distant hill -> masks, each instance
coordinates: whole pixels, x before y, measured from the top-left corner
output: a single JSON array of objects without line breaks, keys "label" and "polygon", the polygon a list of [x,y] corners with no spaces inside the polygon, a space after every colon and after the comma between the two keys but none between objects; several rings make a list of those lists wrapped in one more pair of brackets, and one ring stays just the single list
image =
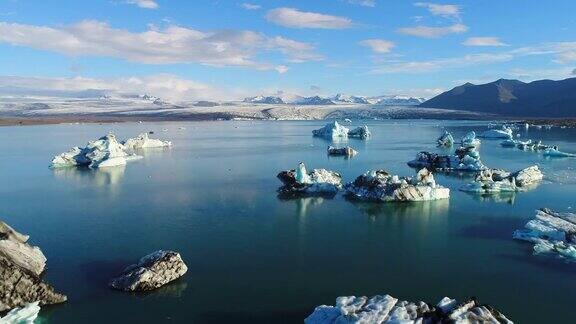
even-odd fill
[{"label": "distant hill", "polygon": [[560,81],[542,80],[527,83],[517,80],[501,79],[490,83],[479,85],[468,83],[454,88],[424,102],[419,106],[426,108],[440,108],[497,114],[505,116],[524,117],[576,117],[576,78],[571,78]]}]

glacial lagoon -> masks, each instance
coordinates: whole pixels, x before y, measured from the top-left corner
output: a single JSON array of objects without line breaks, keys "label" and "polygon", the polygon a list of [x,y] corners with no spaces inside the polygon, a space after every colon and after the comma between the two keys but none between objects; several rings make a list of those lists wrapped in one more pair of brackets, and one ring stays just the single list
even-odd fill
[{"label": "glacial lagoon", "polygon": [[[546,207],[560,211],[576,211],[576,158],[545,158],[541,153],[501,147],[500,140],[482,140],[480,152],[484,165],[514,171],[537,163],[546,177],[536,189],[511,195],[484,197],[457,190],[470,179],[458,174],[434,174],[437,182],[451,189],[451,199],[430,202],[380,204],[352,202],[339,195],[332,199],[321,198],[279,199],[275,190],[282,184],[275,178],[278,171],[293,168],[302,160],[308,168],[325,168],[340,172],[347,183],[369,169],[384,169],[398,175],[414,175],[416,171],[405,164],[421,150],[450,153],[450,149],[436,148],[435,140],[447,128],[457,140],[470,130],[485,131],[489,122],[417,120],[366,121],[373,135],[368,141],[350,139],[345,143],[360,152],[352,158],[326,156],[326,147],[334,143],[311,135],[311,131],[324,125],[324,121],[243,121],[92,124],[0,127],[0,214],[3,220],[19,231],[31,235],[30,243],[40,246],[47,258],[46,280],[70,298],[66,304],[42,307],[41,317],[49,323],[206,322],[260,323],[301,322],[319,304],[333,305],[336,296],[388,294],[407,300],[439,301],[444,295],[461,300],[473,295],[497,308],[516,323],[565,322],[574,320],[573,302],[576,298],[576,264],[553,257],[532,254],[532,244],[513,240],[512,233],[534,217],[536,209]],[[145,150],[144,158],[122,167],[94,170],[48,168],[52,156],[113,131],[120,138],[132,137],[142,132],[154,131],[154,137],[173,141],[173,148]],[[129,264],[157,249],[178,250],[190,269],[184,277],[156,291],[145,294],[131,294],[109,290],[107,282]],[[576,152],[576,129],[521,129],[515,131],[521,138],[540,140],[568,152]]]}]

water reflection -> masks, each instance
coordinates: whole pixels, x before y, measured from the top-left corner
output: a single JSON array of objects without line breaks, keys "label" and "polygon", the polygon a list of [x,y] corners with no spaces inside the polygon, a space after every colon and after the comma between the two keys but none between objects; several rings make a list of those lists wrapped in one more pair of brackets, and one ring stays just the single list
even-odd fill
[{"label": "water reflection", "polygon": [[126,165],[113,167],[103,168],[94,170],[86,168],[61,168],[52,170],[54,175],[58,180],[62,180],[79,183],[84,183],[88,182],[98,187],[116,188],[119,184],[124,175]]},{"label": "water reflection", "polygon": [[514,192],[500,193],[488,194],[484,194],[484,195],[471,192],[465,192],[466,194],[470,196],[475,200],[482,202],[486,202],[505,203],[512,205],[515,203],[516,194],[518,193]]},{"label": "water reflection", "polygon": [[447,213],[449,208],[449,199],[442,199],[440,200],[417,202],[394,202],[384,203],[351,201],[352,204],[360,210],[360,211],[374,220],[379,217],[387,217],[391,216],[404,217],[410,217],[414,215],[420,218],[427,219],[436,215]]}]

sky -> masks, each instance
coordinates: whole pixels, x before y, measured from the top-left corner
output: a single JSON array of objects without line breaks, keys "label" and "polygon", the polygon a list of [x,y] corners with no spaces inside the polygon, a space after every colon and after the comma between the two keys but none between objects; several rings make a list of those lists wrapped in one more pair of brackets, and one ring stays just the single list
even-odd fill
[{"label": "sky", "polygon": [[464,82],[485,83],[501,78],[512,78],[528,81],[540,79],[562,79],[576,76],[576,2],[572,0],[470,0],[439,2],[392,0],[321,0],[267,1],[201,0],[187,1],[165,0],[0,0],[0,87],[63,90],[101,89],[147,93],[173,100],[231,100],[259,94],[270,95],[280,92],[307,95],[329,95],[340,93],[370,96],[400,94],[429,98]]}]

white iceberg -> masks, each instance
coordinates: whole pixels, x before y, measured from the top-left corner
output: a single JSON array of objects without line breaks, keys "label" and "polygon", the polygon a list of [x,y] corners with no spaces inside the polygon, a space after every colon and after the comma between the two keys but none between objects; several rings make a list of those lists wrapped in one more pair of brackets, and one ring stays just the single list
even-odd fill
[{"label": "white iceberg", "polygon": [[509,193],[527,190],[533,188],[543,179],[543,175],[537,166],[536,165],[511,173],[501,170],[491,170],[489,169],[480,171],[473,182],[466,184],[459,189],[462,191],[483,194],[490,194]]},{"label": "white iceberg", "polygon": [[477,147],[481,144],[480,140],[476,138],[476,133],[473,131],[469,131],[461,140],[461,146],[465,148],[468,148]]},{"label": "white iceberg", "polygon": [[117,141],[115,135],[109,134],[94,141],[90,141],[85,148],[74,147],[69,151],[54,157],[51,164],[51,167],[55,168],[75,166],[87,166],[91,168],[100,168],[124,165],[126,164],[127,160],[137,158],[137,157],[126,153],[124,146]]},{"label": "white iceberg", "polygon": [[304,164],[301,161],[295,170],[289,170],[280,172],[277,176],[282,182],[283,186],[278,190],[280,194],[287,195],[335,195],[342,187],[342,178],[339,173],[323,169],[315,169],[308,173]]},{"label": "white iceberg", "polygon": [[509,139],[513,138],[513,132],[511,128],[509,127],[503,126],[502,129],[490,129],[484,132],[479,135],[480,138],[495,139]]},{"label": "white iceberg", "polygon": [[355,156],[358,152],[351,147],[349,146],[344,147],[340,148],[329,146],[327,150],[328,155],[338,156],[342,156],[351,157]]},{"label": "white iceberg", "polygon": [[576,260],[576,214],[555,212],[545,208],[537,211],[535,218],[531,220],[526,224],[524,229],[516,230],[513,234],[514,239],[522,240],[531,242],[535,244],[533,249],[535,254],[554,254],[562,258],[572,260]]},{"label": "white iceberg", "polygon": [[39,310],[40,312],[39,302],[34,302],[28,304],[21,308],[17,308],[13,309],[4,316],[0,318],[0,324],[32,324],[38,318]]},{"label": "white iceberg", "polygon": [[325,126],[319,129],[311,131],[314,136],[322,137],[330,139],[337,139],[348,138],[349,129],[345,127],[340,125],[337,121],[335,121],[325,125]]},{"label": "white iceberg", "polygon": [[364,125],[348,131],[348,137],[355,138],[366,139],[370,137],[371,135],[371,133],[366,125]]},{"label": "white iceberg", "polygon": [[473,145],[469,147],[461,147],[457,149],[454,155],[441,155],[434,153],[422,151],[418,153],[415,159],[407,163],[410,167],[417,168],[426,168],[430,170],[445,171],[457,171],[474,172],[488,169],[481,161],[479,153]]},{"label": "white iceberg", "polygon": [[151,148],[158,148],[169,147],[173,144],[169,141],[164,141],[162,140],[149,138],[148,133],[140,133],[137,137],[126,140],[123,144],[126,150],[135,150]]},{"label": "white iceberg", "polygon": [[315,308],[312,314],[304,320],[304,324],[331,324],[356,323],[360,324],[383,323],[391,324],[408,323],[502,323],[511,324],[512,322],[501,313],[489,305],[481,305],[473,298],[461,303],[449,298],[445,297],[436,305],[429,304],[421,301],[417,302],[402,301],[389,295],[377,295],[370,298],[363,296],[359,297],[353,296],[337,297],[335,306],[322,305]]},{"label": "white iceberg", "polygon": [[576,154],[559,151],[556,147],[552,147],[554,148],[548,148],[545,150],[544,151],[543,155],[549,157],[576,157]]},{"label": "white iceberg", "polygon": [[452,147],[454,144],[454,139],[451,133],[445,130],[443,134],[437,139],[437,142],[438,146],[447,147]]},{"label": "white iceberg", "polygon": [[428,201],[449,198],[449,189],[436,184],[433,174],[424,167],[418,172],[416,177],[400,177],[396,175],[392,175],[383,170],[373,171],[369,171],[358,177],[354,182],[347,184],[345,188],[349,198],[365,201],[390,202],[391,201]]}]

